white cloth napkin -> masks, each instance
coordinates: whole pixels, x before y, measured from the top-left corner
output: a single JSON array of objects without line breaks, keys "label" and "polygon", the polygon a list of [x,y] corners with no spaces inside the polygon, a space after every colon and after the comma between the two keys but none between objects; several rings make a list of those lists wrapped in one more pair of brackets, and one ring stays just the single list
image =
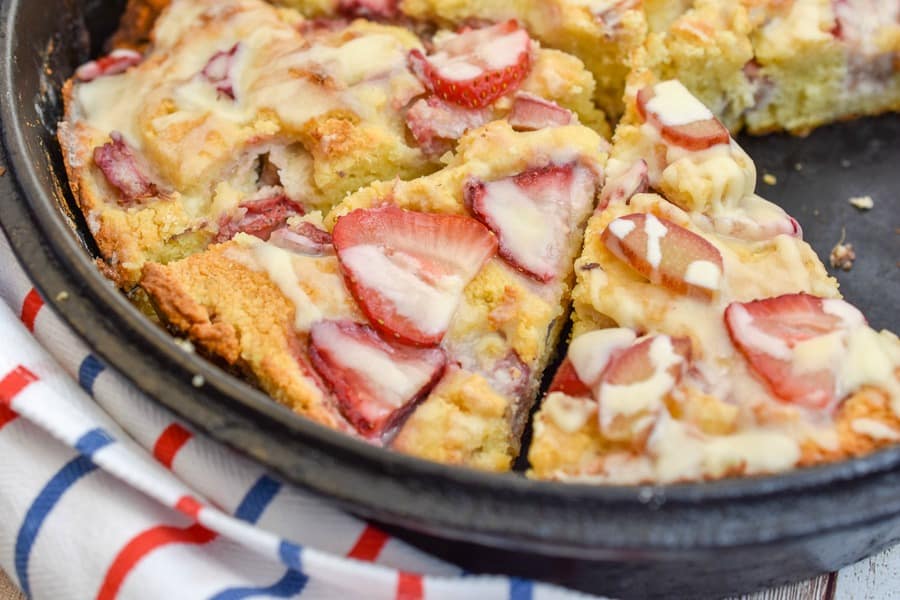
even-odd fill
[{"label": "white cloth napkin", "polygon": [[584,596],[547,585],[508,577],[465,576],[459,568],[424,554],[266,472],[265,468],[207,438],[146,397],[94,355],[44,303],[16,261],[4,236],[0,234],[0,397],[0,565],[31,598],[134,599],[353,598],[404,600],[456,598],[535,600]]}]

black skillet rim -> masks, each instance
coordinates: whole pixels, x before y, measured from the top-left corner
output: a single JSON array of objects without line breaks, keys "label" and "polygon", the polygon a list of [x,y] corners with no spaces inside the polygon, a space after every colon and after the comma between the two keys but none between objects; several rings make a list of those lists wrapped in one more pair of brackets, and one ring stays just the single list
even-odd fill
[{"label": "black skillet rim", "polygon": [[[900,446],[862,458],[770,477],[665,486],[600,486],[533,481],[514,475],[496,475],[447,466],[379,449],[298,417],[258,391],[177,346],[169,336],[141,316],[98,271],[62,216],[55,198],[40,181],[39,170],[46,166],[28,161],[25,124],[14,91],[14,18],[21,4],[18,0],[4,0],[0,17],[0,120],[8,175],[0,180],[0,221],[18,258],[49,304],[96,352],[154,399],[219,440],[256,458],[290,479],[363,515],[428,533],[504,547],[530,546],[534,551],[573,557],[654,556],[686,551],[713,552],[718,548],[769,543],[855,527],[900,514],[900,495],[891,492],[900,489]],[[206,383],[200,390],[190,384],[195,374],[203,375]],[[60,290],[69,292],[66,300],[56,298]]]}]

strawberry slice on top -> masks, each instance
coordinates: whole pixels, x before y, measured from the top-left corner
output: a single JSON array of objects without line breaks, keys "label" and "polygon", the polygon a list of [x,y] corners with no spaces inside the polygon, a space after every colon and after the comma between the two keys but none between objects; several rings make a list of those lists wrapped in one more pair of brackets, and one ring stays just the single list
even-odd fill
[{"label": "strawberry slice on top", "polygon": [[409,60],[411,69],[428,89],[446,102],[473,109],[484,108],[502,96],[515,91],[528,74],[531,66],[531,40],[527,32],[519,27],[515,21],[511,20],[481,29],[470,29],[438,41],[435,47],[435,52],[427,56],[417,49],[410,51]]},{"label": "strawberry slice on top", "polygon": [[637,109],[642,119],[654,125],[667,142],[692,151],[700,151],[719,144],[728,144],[730,140],[730,133],[708,108],[695,97],[678,80],[669,80],[641,88],[637,95]]},{"label": "strawberry slice on top", "polygon": [[387,205],[376,208],[356,210],[340,218],[333,228],[333,241],[349,290],[374,327],[389,339],[420,346],[436,345],[442,340],[460,301],[464,288],[497,251],[497,238],[478,221],[467,216],[423,213]]},{"label": "strawberry slice on top", "polygon": [[735,302],[729,305],[725,312],[725,322],[732,341],[747,360],[754,373],[765,382],[774,395],[783,401],[817,409],[828,409],[838,399],[836,373],[846,353],[847,335],[851,330],[865,325],[865,318],[856,308],[843,300],[822,298],[803,293],[797,293],[743,303]]},{"label": "strawberry slice on top", "polygon": [[445,353],[439,348],[426,349],[392,344],[382,339],[371,327],[350,321],[321,321],[313,325],[310,334],[310,359],[315,369],[333,391],[342,414],[365,437],[376,437],[382,435],[405,416],[418,400],[425,396],[442,375],[446,364]]},{"label": "strawberry slice on top", "polygon": [[596,179],[590,170],[572,164],[560,166],[552,165],[527,171],[514,176],[490,182],[471,180],[465,186],[465,200],[477,217],[496,233],[500,241],[500,253],[510,264],[538,281],[546,283],[564,274],[563,260],[568,252],[568,238],[573,228],[573,215],[582,214],[592,204],[596,188]]}]

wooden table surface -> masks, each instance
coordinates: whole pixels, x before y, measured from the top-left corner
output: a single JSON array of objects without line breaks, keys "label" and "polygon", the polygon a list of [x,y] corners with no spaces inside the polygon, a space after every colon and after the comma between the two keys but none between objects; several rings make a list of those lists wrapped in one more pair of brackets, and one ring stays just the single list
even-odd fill
[{"label": "wooden table surface", "polygon": [[[740,600],[885,600],[900,597],[900,545],[892,549],[844,569],[837,573],[822,576],[816,579],[745,596]],[[25,600],[25,598],[4,573],[0,569],[0,600]]]}]

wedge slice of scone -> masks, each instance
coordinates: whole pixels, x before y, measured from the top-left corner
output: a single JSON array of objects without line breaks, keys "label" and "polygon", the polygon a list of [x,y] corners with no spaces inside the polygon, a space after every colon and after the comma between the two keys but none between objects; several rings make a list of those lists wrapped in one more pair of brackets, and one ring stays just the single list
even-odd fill
[{"label": "wedge slice of scone", "polygon": [[607,144],[594,130],[578,125],[549,127],[531,132],[515,132],[506,121],[498,121],[465,134],[444,170],[409,181],[378,182],[353,193],[318,223],[312,216],[294,217],[266,241],[244,234],[189,258],[166,265],[146,264],[141,282],[165,322],[207,354],[248,374],[262,389],[297,412],[332,427],[346,429],[372,442],[437,461],[492,470],[508,470],[519,449],[520,438],[543,373],[566,319],[573,264],[603,176]]},{"label": "wedge slice of scone", "polygon": [[[242,231],[264,238],[289,218],[315,209],[329,209],[348,193],[373,181],[413,177],[438,170],[441,156],[463,132],[508,115],[523,128],[543,127],[547,120],[590,123],[605,128],[603,116],[590,102],[594,81],[577,58],[542,49],[512,22],[457,35],[443,34],[445,42],[429,54],[417,36],[406,29],[364,21],[321,23],[304,21],[300,14],[255,0],[175,0],[159,17],[146,55],[122,49],[82,67],[65,88],[66,115],[58,130],[72,187],[112,275],[124,289],[133,286],[145,261],[168,263]],[[512,73],[487,98],[481,93],[477,106],[461,106],[459,98],[438,97],[439,84],[465,64],[483,80],[494,82],[496,73]],[[486,64],[473,60],[487,47],[497,50]]]},{"label": "wedge slice of scone", "polygon": [[829,277],[792,218],[754,193],[755,170],[752,162],[713,114],[677,81],[634,81],[625,122],[618,127],[599,207],[587,226],[584,253],[576,263],[573,339],[536,418],[529,456],[532,478],[617,483],[665,483],[771,473],[858,455],[900,440],[900,340],[891,333],[871,330],[860,312],[840,298],[835,280]]},{"label": "wedge slice of scone", "polygon": [[664,29],[650,34],[643,50],[634,60],[635,69],[647,68],[661,79],[679,79],[733,131],[743,127],[756,134],[783,129],[800,134],[833,121],[900,110],[900,6],[895,0],[812,0],[727,2],[720,0],[699,0]]}]

